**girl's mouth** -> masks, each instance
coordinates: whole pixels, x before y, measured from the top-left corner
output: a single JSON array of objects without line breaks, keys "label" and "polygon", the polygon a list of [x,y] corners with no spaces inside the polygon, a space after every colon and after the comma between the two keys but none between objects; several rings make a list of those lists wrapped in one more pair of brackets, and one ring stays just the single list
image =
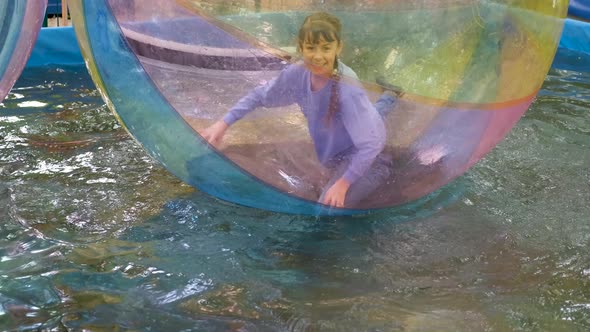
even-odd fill
[{"label": "girl's mouth", "polygon": [[313,64],[309,64],[311,71],[315,72],[319,72],[324,71],[324,66],[322,65]]}]

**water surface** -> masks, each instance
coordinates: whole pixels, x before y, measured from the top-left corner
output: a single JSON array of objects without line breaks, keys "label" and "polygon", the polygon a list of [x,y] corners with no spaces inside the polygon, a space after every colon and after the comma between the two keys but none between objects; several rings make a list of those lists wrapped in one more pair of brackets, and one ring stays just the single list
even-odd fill
[{"label": "water surface", "polygon": [[577,55],[568,55],[570,67],[551,71],[536,102],[507,138],[464,176],[416,206],[351,218],[317,218],[279,214],[227,204],[182,184],[148,156],[134,140],[129,139],[102,102],[84,68],[52,68],[26,71],[0,109],[0,322],[1,330],[103,330],[342,331],[573,331],[590,329],[590,206],[590,73],[576,70]]}]

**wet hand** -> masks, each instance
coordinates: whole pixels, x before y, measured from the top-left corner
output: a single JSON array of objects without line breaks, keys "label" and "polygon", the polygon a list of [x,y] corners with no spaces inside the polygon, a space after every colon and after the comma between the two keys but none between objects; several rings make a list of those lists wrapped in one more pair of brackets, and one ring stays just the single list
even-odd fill
[{"label": "wet hand", "polygon": [[226,131],[229,126],[223,120],[219,120],[212,125],[207,128],[200,133],[203,138],[210,144],[217,148],[221,142]]},{"label": "wet hand", "polygon": [[320,203],[327,205],[340,208],[344,207],[345,197],[346,199],[346,194],[351,184],[346,180],[341,178],[335,182],[327,191],[324,196],[324,200]]}]

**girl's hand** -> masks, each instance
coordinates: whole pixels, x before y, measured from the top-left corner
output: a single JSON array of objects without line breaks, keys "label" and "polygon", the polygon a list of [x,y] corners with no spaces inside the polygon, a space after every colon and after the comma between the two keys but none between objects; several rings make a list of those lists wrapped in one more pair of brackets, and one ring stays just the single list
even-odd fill
[{"label": "girl's hand", "polygon": [[344,205],[346,194],[350,186],[350,184],[346,179],[340,178],[328,189],[324,196],[322,203],[329,206],[338,207],[342,208]]},{"label": "girl's hand", "polygon": [[217,148],[221,142],[226,131],[229,126],[223,120],[219,120],[201,132],[201,136],[210,144]]}]

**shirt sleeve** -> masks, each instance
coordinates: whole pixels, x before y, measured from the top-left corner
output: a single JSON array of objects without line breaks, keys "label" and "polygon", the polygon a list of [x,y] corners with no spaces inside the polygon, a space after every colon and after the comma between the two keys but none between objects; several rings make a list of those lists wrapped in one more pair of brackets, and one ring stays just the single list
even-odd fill
[{"label": "shirt sleeve", "polygon": [[348,92],[342,91],[342,108],[343,123],[355,147],[355,152],[352,156],[349,166],[345,173],[343,174],[343,178],[352,184],[359,178],[364,175],[371,166],[377,156],[381,153],[385,146],[386,136],[386,130],[382,119],[364,92],[354,89],[354,92]]},{"label": "shirt sleeve", "polygon": [[293,87],[294,83],[297,78],[297,65],[291,65],[283,70],[278,76],[266,84],[255,88],[249,93],[238,101],[223,118],[224,122],[231,125],[242,118],[249,113],[259,107],[273,107],[286,106],[295,103],[295,93]]}]

